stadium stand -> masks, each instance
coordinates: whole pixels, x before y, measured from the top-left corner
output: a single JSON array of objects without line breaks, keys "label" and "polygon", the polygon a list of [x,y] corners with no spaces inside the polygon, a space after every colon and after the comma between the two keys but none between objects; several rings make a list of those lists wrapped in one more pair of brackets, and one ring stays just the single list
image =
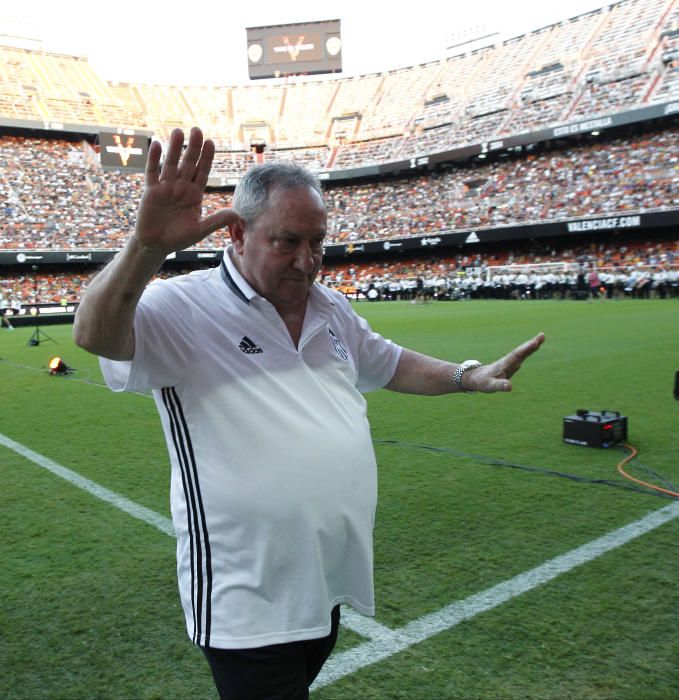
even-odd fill
[{"label": "stadium stand", "polygon": [[[641,253],[632,261],[628,254],[645,246],[634,238],[610,240],[611,260],[585,259],[566,242],[554,239],[552,252],[536,255],[536,244],[525,254],[508,253],[501,245],[473,247],[451,258],[449,250],[426,249],[427,259],[408,265],[388,260],[381,271],[353,252],[356,246],[430,236],[521,227],[524,239],[532,238],[535,225],[586,217],[679,212],[679,127],[676,116],[679,97],[679,0],[626,0],[514,37],[490,37],[470,49],[453,49],[445,59],[371,75],[226,86],[149,85],[110,82],[99,77],[84,57],[0,45],[0,252],[49,250],[106,251],[118,249],[132,228],[143,175],[129,171],[101,170],[96,135],[101,128],[146,130],[164,141],[173,127],[199,124],[218,146],[213,173],[224,182],[208,190],[205,212],[229,205],[233,183],[252,163],[289,158],[330,176],[326,184],[330,226],[328,244],[352,249],[353,260],[328,260],[327,282],[395,286],[394,278],[422,274],[428,279],[467,279],[464,295],[476,294],[468,280],[503,275],[482,271],[541,260],[564,265],[592,265],[620,276],[640,265],[651,278],[646,289],[656,296],[675,293],[677,227],[649,231],[650,245],[663,251],[659,261]],[[89,270],[38,272],[40,300],[77,299]],[[0,269],[0,288],[29,300],[35,293],[30,276],[12,266]],[[201,242],[194,250],[220,250],[229,240],[222,231]],[[492,144],[517,136],[521,145],[494,151]],[[658,106],[650,117],[626,119],[631,111]],[[451,149],[463,150],[476,145],[466,156],[449,157]],[[550,130],[551,136],[532,137],[540,130]],[[617,126],[609,115],[623,115]],[[361,272],[348,276],[350,266]]]},{"label": "stadium stand", "polygon": [[[333,150],[322,166],[342,168],[444,148],[473,138],[478,141],[580,115],[620,109],[672,98],[676,89],[676,57],[664,61],[676,51],[678,0],[628,0],[506,40],[493,39],[489,45],[439,61],[377,74],[346,78],[241,86],[176,86],[118,84],[98,78],[85,58],[52,54],[7,46],[0,48],[0,116],[84,125],[146,128],[164,140],[174,126],[186,127],[198,122],[217,142],[220,150],[248,153],[253,139],[277,149],[327,147]],[[423,133],[444,126],[450,127],[424,138]]]},{"label": "stadium stand", "polygon": [[[330,227],[328,243],[358,242],[408,237],[467,228],[490,227],[623,212],[644,212],[679,208],[679,193],[677,169],[679,130],[675,128],[622,138],[606,139],[493,162],[476,161],[464,168],[455,166],[432,173],[366,183],[327,186]],[[87,142],[37,139],[15,136],[0,136],[0,196],[5,205],[0,234],[0,249],[118,248],[131,229],[142,186],[142,174],[98,170]],[[208,213],[229,205],[230,193],[222,190],[208,193],[205,204]],[[201,248],[222,248],[227,240],[219,232],[199,244]]]}]

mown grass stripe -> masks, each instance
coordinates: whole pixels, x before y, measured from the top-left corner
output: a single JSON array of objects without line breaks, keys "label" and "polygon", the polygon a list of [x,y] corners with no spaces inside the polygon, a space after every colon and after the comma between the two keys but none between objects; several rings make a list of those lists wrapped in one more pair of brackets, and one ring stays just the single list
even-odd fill
[{"label": "mown grass stripe", "polygon": [[11,439],[0,433],[0,444],[22,456],[39,466],[47,470],[93,496],[112,505],[122,511],[156,528],[162,532],[173,537],[175,533],[171,520],[115,492],[92,481]]},{"label": "mown grass stripe", "polygon": [[[351,610],[342,615],[345,626],[363,636],[371,636],[370,640],[344,652],[331,656],[312,687],[316,689],[326,686],[365,667],[385,659],[479,614],[494,608],[612,550],[617,548],[679,517],[679,502],[675,502],[611,532],[499,584],[416,620],[399,629],[392,630],[372,620],[363,620]],[[92,481],[14,441],[0,433],[0,444],[71,483],[77,487],[173,537],[174,531],[170,520]]]},{"label": "mown grass stripe", "polygon": [[328,685],[366,666],[371,665],[408,648],[479,614],[492,609],[569,571],[629,542],[634,539],[655,529],[679,516],[679,501],[649,514],[635,521],[486,590],[447,606],[436,612],[422,617],[392,632],[331,657],[324,667],[314,685],[314,689]]},{"label": "mown grass stripe", "polygon": [[[0,433],[0,444],[22,456],[37,465],[101,500],[173,537],[175,533],[171,520],[162,516],[155,512],[130,500],[123,496],[86,478]],[[342,616],[342,625],[364,637],[377,638],[383,636],[390,630],[369,618],[364,618],[351,610],[347,609]]]}]

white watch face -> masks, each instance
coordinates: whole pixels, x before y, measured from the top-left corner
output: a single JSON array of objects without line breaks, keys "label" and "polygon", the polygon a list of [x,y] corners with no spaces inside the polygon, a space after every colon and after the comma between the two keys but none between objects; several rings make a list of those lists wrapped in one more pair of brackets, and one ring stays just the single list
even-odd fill
[{"label": "white watch face", "polygon": [[249,45],[248,50],[248,54],[249,60],[253,63],[259,62],[262,57],[263,52],[261,44],[254,43]]},{"label": "white watch face", "polygon": [[467,360],[461,363],[464,368],[469,369],[473,369],[477,367],[481,366],[482,363],[476,360]]},{"label": "white watch face", "polygon": [[341,41],[339,37],[334,36],[327,39],[326,44],[326,50],[330,56],[336,56],[340,52],[341,46]]}]

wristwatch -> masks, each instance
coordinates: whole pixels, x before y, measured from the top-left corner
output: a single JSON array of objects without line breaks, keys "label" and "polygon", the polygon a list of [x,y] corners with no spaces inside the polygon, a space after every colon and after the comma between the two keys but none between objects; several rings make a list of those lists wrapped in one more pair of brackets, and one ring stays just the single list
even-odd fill
[{"label": "wristwatch", "polygon": [[462,378],[465,372],[478,367],[482,365],[482,363],[476,360],[467,360],[459,364],[454,373],[453,378],[453,382],[460,392],[472,394],[477,392],[469,390],[464,389],[462,382]]}]

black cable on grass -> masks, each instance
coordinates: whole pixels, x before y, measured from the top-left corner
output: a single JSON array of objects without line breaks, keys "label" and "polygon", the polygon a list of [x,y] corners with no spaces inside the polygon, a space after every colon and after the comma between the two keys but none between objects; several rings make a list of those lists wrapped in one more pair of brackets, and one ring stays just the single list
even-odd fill
[{"label": "black cable on grass", "polygon": [[[634,491],[653,496],[673,499],[674,497],[665,493],[617,480],[599,479],[593,479],[573,474],[527,465],[500,460],[480,455],[465,453],[447,448],[439,448],[434,446],[403,442],[396,440],[373,440],[375,444],[425,450],[438,453],[448,454],[492,465],[518,469],[535,473],[541,473],[583,483],[600,484]],[[668,478],[657,473],[634,458],[635,466],[642,468],[652,477],[662,482],[671,491],[675,492],[679,491]],[[108,388],[104,385],[91,379],[89,374],[84,378],[73,378],[69,377],[65,379],[94,385],[103,388]],[[16,367],[38,371],[45,371],[40,368],[24,365],[0,358],[0,362],[5,362]],[[149,398],[153,397],[149,394],[138,392],[130,392]],[[627,451],[624,446],[619,446],[618,450]]]},{"label": "black cable on grass", "polygon": [[[497,459],[481,455],[466,453],[448,448],[442,448],[429,445],[410,443],[394,440],[373,440],[374,444],[422,450],[443,454],[447,454],[469,459],[494,466],[504,467],[568,479],[577,482],[604,485],[633,491],[648,495],[676,500],[671,496],[661,492],[623,481],[606,479],[594,479],[574,474]],[[649,470],[651,474],[667,483],[667,479]]]}]

